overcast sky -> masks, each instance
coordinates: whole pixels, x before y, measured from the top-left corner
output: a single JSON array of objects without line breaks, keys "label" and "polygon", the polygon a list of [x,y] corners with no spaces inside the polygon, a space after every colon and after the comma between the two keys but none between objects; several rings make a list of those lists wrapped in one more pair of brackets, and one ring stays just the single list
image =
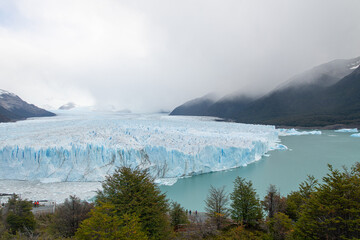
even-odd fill
[{"label": "overcast sky", "polygon": [[339,58],[351,58],[360,56],[360,0],[185,0],[0,0],[0,88],[16,93],[25,100],[40,106],[58,107],[70,101],[83,106],[95,105],[101,108],[130,109],[136,112],[156,111],[161,109],[170,110],[188,100],[213,92],[225,94],[237,91],[250,94],[260,94],[270,90],[293,75],[319,64]]}]

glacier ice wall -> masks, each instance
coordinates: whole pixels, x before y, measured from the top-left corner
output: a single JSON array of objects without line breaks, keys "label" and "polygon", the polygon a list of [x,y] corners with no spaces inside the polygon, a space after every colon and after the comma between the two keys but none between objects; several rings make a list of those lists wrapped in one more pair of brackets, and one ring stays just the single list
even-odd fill
[{"label": "glacier ice wall", "polygon": [[261,158],[268,151],[278,147],[278,131],[272,126],[253,125],[212,121],[214,119],[199,117],[185,117],[157,115],[141,115],[93,114],[66,115],[49,118],[34,119],[13,123],[0,124],[0,179],[38,180],[47,181],[101,181],[118,166],[137,166],[143,169],[149,169],[151,175],[158,179],[168,179],[228,169],[246,165]]}]

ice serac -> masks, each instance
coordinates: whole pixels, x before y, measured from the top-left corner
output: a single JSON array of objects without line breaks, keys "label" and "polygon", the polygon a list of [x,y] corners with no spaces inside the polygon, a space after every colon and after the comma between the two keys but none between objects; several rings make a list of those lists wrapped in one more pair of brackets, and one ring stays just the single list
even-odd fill
[{"label": "ice serac", "polygon": [[149,170],[152,176],[156,178],[159,183],[174,183],[178,178],[198,174],[224,170],[246,165],[260,159],[266,152],[280,147],[277,129],[272,126],[253,125],[233,123],[215,122],[208,118],[184,117],[171,117],[160,115],[140,115],[92,114],[88,115],[74,116],[64,115],[49,119],[37,119],[8,124],[0,124],[0,179],[39,180],[46,182],[57,181],[101,181],[118,166],[125,166],[138,167]]}]

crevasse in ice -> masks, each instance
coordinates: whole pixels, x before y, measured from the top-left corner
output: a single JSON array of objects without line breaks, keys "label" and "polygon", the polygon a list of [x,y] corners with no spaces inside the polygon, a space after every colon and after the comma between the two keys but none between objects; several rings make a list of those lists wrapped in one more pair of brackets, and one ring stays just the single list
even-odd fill
[{"label": "crevasse in ice", "polygon": [[229,169],[246,165],[261,158],[267,151],[279,148],[277,130],[272,126],[253,125],[233,123],[217,122],[212,119],[195,117],[173,117],[161,115],[141,115],[99,114],[92,113],[79,115],[66,115],[49,118],[34,119],[12,123],[0,124],[0,179],[40,180],[45,181],[101,181],[118,166],[125,166],[138,167],[149,170],[151,175],[159,182],[169,182],[174,183],[177,178],[185,176]]}]

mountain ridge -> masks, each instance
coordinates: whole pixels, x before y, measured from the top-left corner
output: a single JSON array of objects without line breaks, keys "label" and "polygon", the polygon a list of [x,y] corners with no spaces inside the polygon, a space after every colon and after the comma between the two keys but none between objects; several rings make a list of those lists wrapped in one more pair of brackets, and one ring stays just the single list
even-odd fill
[{"label": "mountain ridge", "polygon": [[0,122],[11,122],[20,120],[24,120],[31,117],[44,117],[55,116],[55,114],[40,108],[32,104],[30,104],[22,100],[20,97],[13,93],[0,89]]},{"label": "mountain ridge", "polygon": [[[206,116],[212,116],[224,118],[225,120],[245,123],[260,124],[268,124],[280,126],[323,127],[329,125],[343,124],[348,125],[360,125],[360,110],[356,101],[350,99],[360,99],[360,80],[358,74],[359,71],[360,57],[352,59],[335,60],[315,67],[302,73],[298,74],[291,78],[283,84],[261,97],[252,99],[241,96],[237,99],[231,99],[224,103],[219,101],[202,110]],[[172,111],[171,115],[175,115]]]}]

